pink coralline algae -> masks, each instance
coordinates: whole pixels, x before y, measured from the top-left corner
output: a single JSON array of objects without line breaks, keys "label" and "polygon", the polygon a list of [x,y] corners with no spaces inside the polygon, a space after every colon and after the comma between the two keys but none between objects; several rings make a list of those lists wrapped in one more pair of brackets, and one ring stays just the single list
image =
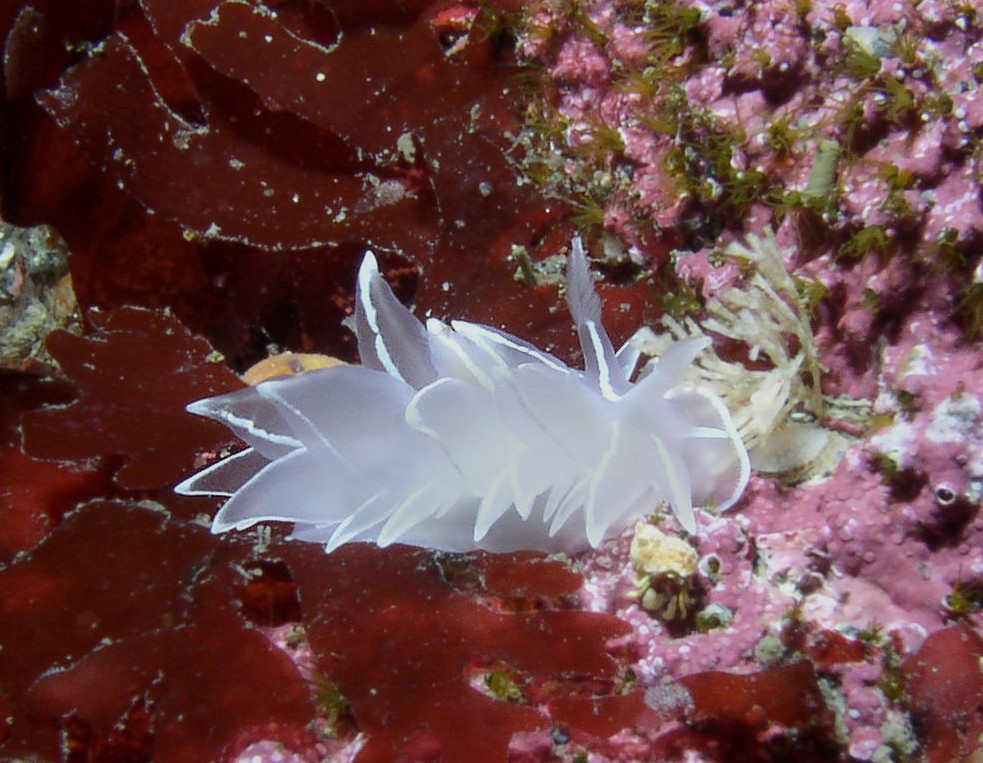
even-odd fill
[{"label": "pink coralline algae", "polygon": [[[701,559],[694,578],[681,587],[695,611],[680,620],[644,608],[625,539],[586,559],[585,605],[626,618],[635,628],[640,682],[660,685],[699,670],[745,671],[807,659],[815,665],[826,700],[836,710],[839,742],[851,760],[902,760],[923,748],[939,760],[939,727],[911,718],[901,663],[933,633],[978,632],[983,578],[983,440],[980,332],[983,327],[981,145],[983,58],[979,15],[958,4],[818,3],[733,7],[706,3],[584,4],[558,21],[556,4],[544,3],[521,49],[553,76],[545,120],[572,138],[548,164],[563,169],[548,179],[556,191],[582,199],[590,220],[619,242],[623,268],[659,284],[676,279],[675,293],[659,301],[676,323],[685,310],[712,333],[758,311],[759,336],[716,348],[721,355],[767,365],[770,315],[748,297],[750,263],[727,244],[772,228],[787,272],[798,285],[782,299],[812,325],[824,399],[801,398],[783,434],[799,426],[826,447],[786,474],[756,476],[738,511],[710,521],[692,543]],[[592,49],[589,66],[580,79],[570,79],[570,53],[588,41]],[[607,56],[611,76],[599,85],[597,55]]]}]

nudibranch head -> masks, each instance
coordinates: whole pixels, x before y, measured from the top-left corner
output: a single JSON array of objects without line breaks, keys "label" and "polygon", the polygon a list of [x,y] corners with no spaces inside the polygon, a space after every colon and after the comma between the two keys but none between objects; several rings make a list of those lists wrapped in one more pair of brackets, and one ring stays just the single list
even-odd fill
[{"label": "nudibranch head", "polygon": [[577,370],[523,340],[490,327],[461,321],[421,323],[397,300],[368,252],[359,270],[354,326],[363,365],[319,369],[191,404],[189,411],[223,422],[248,444],[248,448],[199,472],[176,487],[179,493],[229,496],[213,521],[214,533],[270,521],[294,522],[293,538],[324,543],[328,552],[348,542],[406,543],[448,551],[533,549],[571,552],[597,545],[664,501],[689,533],[697,532],[694,505],[726,509],[740,497],[749,476],[748,456],[724,405],[712,393],[683,384],[684,373],[710,340],[704,336],[678,341],[633,382],[640,354],[628,345],[616,352],[601,322],[601,305],[580,239],[574,239],[569,263],[567,300],[584,353],[584,370]]}]

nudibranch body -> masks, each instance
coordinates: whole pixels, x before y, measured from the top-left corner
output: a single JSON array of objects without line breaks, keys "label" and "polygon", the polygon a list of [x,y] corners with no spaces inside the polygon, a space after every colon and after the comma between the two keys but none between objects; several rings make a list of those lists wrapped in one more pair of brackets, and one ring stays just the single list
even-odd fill
[{"label": "nudibranch body", "polygon": [[359,272],[354,323],[362,365],[319,369],[191,404],[189,411],[223,422],[251,446],[199,472],[178,486],[179,493],[230,496],[213,520],[214,533],[270,521],[294,522],[294,538],[323,543],[329,552],[348,542],[405,543],[449,551],[531,549],[574,552],[596,545],[665,501],[687,532],[697,532],[693,505],[727,508],[739,497],[749,477],[748,457],[727,411],[716,395],[681,384],[686,369],[711,340],[702,336],[677,342],[632,384],[639,355],[629,344],[616,353],[601,323],[601,306],[580,240],[575,238],[569,262],[567,300],[583,350],[585,370],[575,370],[523,340],[490,327],[461,321],[421,323],[399,302],[378,271],[374,256],[367,252]]}]

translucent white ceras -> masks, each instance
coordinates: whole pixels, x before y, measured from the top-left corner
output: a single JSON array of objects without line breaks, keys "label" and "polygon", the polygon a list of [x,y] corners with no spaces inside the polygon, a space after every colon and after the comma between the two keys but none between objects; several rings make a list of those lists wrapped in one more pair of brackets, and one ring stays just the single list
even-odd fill
[{"label": "translucent white ceras", "polygon": [[571,552],[594,546],[666,501],[686,531],[697,532],[693,504],[725,509],[737,499],[748,480],[748,457],[726,409],[715,395],[680,384],[686,369],[711,340],[702,336],[677,342],[634,383],[630,382],[639,354],[627,345],[616,354],[601,322],[601,306],[580,240],[574,240],[568,270],[568,303],[583,350],[586,368],[578,371],[520,339],[490,327],[461,321],[420,323],[397,299],[380,275],[373,254],[366,254],[358,276],[355,328],[363,366],[339,366],[268,381],[251,388],[193,403],[188,410],[227,424],[250,447],[199,472],[177,487],[182,494],[230,495],[214,519],[213,531],[241,530],[261,521],[293,521],[295,538],[323,543],[329,552],[348,542],[367,541],[383,546],[398,542],[450,551],[535,549]]}]

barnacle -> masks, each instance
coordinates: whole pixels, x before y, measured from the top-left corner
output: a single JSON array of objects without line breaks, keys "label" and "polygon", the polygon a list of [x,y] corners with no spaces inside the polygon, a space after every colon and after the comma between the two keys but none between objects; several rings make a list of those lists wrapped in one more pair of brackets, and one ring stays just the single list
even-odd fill
[{"label": "barnacle", "polygon": [[492,328],[462,321],[421,323],[396,298],[368,252],[359,271],[354,326],[363,366],[337,366],[264,382],[252,388],[196,402],[188,410],[224,422],[252,447],[201,471],[177,487],[180,493],[230,496],[213,521],[213,532],[242,529],[263,521],[293,521],[295,538],[325,543],[328,551],[351,541],[372,541],[384,547],[398,541],[450,551],[539,549],[572,551],[595,545],[665,500],[685,530],[697,532],[693,504],[726,509],[739,497],[748,478],[750,462],[722,401],[703,389],[682,384],[685,371],[711,340],[697,336],[672,344],[635,384],[630,381],[640,354],[629,344],[616,353],[601,323],[601,306],[580,240],[575,239],[569,263],[567,299],[586,362],[580,372],[522,340]]},{"label": "barnacle", "polygon": [[707,633],[711,631],[729,627],[733,621],[734,617],[734,613],[730,608],[718,603],[712,603],[696,613],[694,617],[694,624],[697,630],[702,633]]},{"label": "barnacle", "polygon": [[697,570],[698,556],[694,548],[681,539],[666,535],[650,524],[640,524],[636,529],[631,545],[630,554],[633,566],[640,575],[634,595],[639,598],[644,609],[658,614],[667,620],[686,619],[696,598],[694,586],[694,576]]}]

